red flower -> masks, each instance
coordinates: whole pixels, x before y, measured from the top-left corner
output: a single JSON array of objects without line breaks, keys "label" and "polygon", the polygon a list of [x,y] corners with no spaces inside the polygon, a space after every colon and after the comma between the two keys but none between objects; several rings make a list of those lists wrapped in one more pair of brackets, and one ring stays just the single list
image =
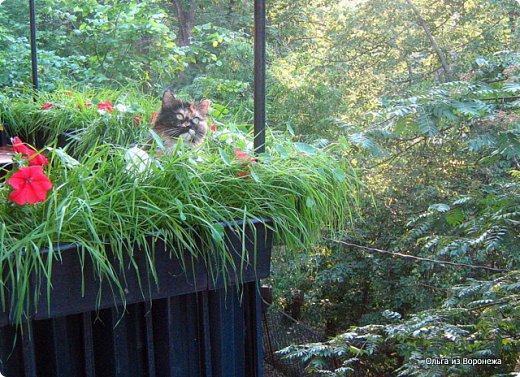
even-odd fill
[{"label": "red flower", "polygon": [[54,104],[49,103],[45,103],[40,109],[41,110],[46,110],[54,106],[52,105]]},{"label": "red flower", "polygon": [[13,146],[15,153],[18,153],[27,155],[31,155],[34,151],[24,144],[21,139],[17,136],[14,137],[10,139]]},{"label": "red flower", "polygon": [[246,163],[245,165],[250,162],[256,162],[256,160],[248,154],[245,152],[239,151],[241,150],[237,148],[235,149],[234,150],[235,158],[241,160]]},{"label": "red flower", "polygon": [[138,116],[134,116],[133,121],[133,125],[136,126],[140,126],[142,118],[142,116],[136,115]]},{"label": "red flower", "polygon": [[48,164],[48,160],[45,156],[41,154],[37,154],[37,151],[23,143],[21,139],[18,136],[11,138],[11,143],[13,144],[13,148],[15,152],[21,154],[24,159],[28,160],[30,165],[44,165]]},{"label": "red flower", "polygon": [[7,180],[7,183],[11,185],[14,189],[9,195],[9,199],[14,202],[21,205],[29,203],[32,204],[45,201],[47,193],[53,186],[52,182],[49,179],[43,172],[43,166],[25,166],[27,167],[22,167]]},{"label": "red flower", "polygon": [[149,121],[150,124],[154,124],[158,115],[158,112],[153,112],[151,115],[151,117]]},{"label": "red flower", "polygon": [[106,102],[96,104],[99,110],[101,110],[106,111],[112,113],[113,111],[113,104],[109,101],[104,101]]},{"label": "red flower", "polygon": [[250,175],[249,166],[252,163],[257,161],[251,156],[245,152],[243,152],[239,149],[237,148],[233,150],[235,155],[235,158],[241,161],[242,165],[245,169],[246,170],[238,171],[237,174],[240,177],[249,178]]},{"label": "red flower", "polygon": [[211,125],[210,128],[211,131],[217,131],[217,126],[215,125]]}]

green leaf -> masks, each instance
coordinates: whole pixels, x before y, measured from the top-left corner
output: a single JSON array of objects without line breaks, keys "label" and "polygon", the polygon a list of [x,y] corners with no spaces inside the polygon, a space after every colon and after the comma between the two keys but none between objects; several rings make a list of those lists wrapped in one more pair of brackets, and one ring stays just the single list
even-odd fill
[{"label": "green leaf", "polygon": [[284,147],[280,145],[276,145],[274,149],[275,149],[275,151],[279,153],[282,158],[284,158],[288,156],[288,152],[287,151]]},{"label": "green leaf", "polygon": [[342,150],[347,151],[351,150],[349,144],[345,136],[341,135],[338,140],[339,145],[340,145]]},{"label": "green leaf", "polygon": [[380,145],[375,142],[364,133],[355,133],[348,136],[349,141],[360,148],[364,149],[368,151],[377,157],[383,157],[386,153],[380,146]]},{"label": "green leaf", "polygon": [[183,207],[184,207],[182,202],[178,199],[176,199],[175,202],[179,211],[179,217],[181,221],[186,221],[187,218],[183,212]]},{"label": "green leaf", "polygon": [[336,168],[332,170],[332,173],[334,177],[338,182],[342,182],[346,179],[346,175],[344,171],[343,170],[339,168]]},{"label": "green leaf", "polygon": [[222,224],[218,223],[211,225],[211,234],[212,238],[216,241],[220,241],[223,239],[224,233],[224,227]]},{"label": "green leaf", "polygon": [[306,200],[306,205],[309,209],[310,208],[314,207],[316,203],[312,197],[307,197]]},{"label": "green leaf", "polygon": [[435,123],[429,115],[425,112],[421,112],[418,118],[418,127],[421,134],[430,136],[431,137],[435,136],[438,132],[438,130]]},{"label": "green leaf", "polygon": [[251,169],[250,174],[251,176],[255,182],[261,182],[261,180],[257,173],[256,173],[252,170]]},{"label": "green leaf", "polygon": [[506,92],[514,94],[520,91],[520,82],[506,82],[504,85],[504,89]]},{"label": "green leaf", "polygon": [[161,138],[156,132],[151,129],[149,129],[149,132],[152,137],[157,144],[160,149],[164,149],[164,145]]},{"label": "green leaf", "polygon": [[446,222],[451,226],[457,226],[463,223],[464,221],[464,214],[460,207],[449,212],[446,217]]},{"label": "green leaf", "polygon": [[442,203],[436,203],[438,204],[433,204],[429,206],[428,210],[434,210],[438,212],[446,212],[450,210],[450,206],[446,204]]},{"label": "green leaf", "polygon": [[231,162],[232,161],[230,157],[223,149],[219,147],[219,153],[223,161],[226,165],[229,165]]},{"label": "green leaf", "polygon": [[295,143],[294,144],[295,148],[302,152],[306,153],[310,155],[316,155],[318,150],[314,147],[308,144],[304,143],[297,142]]}]

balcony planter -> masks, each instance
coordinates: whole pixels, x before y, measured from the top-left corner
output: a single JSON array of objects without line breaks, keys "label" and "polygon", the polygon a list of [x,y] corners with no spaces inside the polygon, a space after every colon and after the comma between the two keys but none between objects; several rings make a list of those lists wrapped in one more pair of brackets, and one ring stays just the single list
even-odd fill
[{"label": "balcony planter", "polygon": [[[79,250],[71,245],[65,245],[59,249],[61,261],[55,261],[51,280],[52,288],[48,296],[46,286],[35,277],[31,279],[32,289],[38,292],[39,300],[25,313],[28,319],[17,332],[7,310],[0,313],[0,371],[7,376],[153,376],[246,376],[251,365],[259,366],[258,355],[245,348],[246,342],[250,348],[259,342],[256,281],[269,275],[272,238],[269,221],[253,221],[251,226],[244,226],[245,236],[230,224],[225,224],[225,245],[233,256],[225,276],[206,265],[201,258],[195,259],[187,256],[182,263],[159,241],[155,246],[156,280],[150,278],[145,252],[136,248],[133,252],[136,268],[129,260],[113,261],[114,265],[121,265],[119,280],[123,283],[124,297],[119,296],[108,284],[97,279],[88,257],[82,259]],[[110,350],[101,352],[99,348],[102,344]],[[48,252],[42,251],[43,258],[48,258]],[[234,344],[234,349],[229,349],[228,344]],[[17,333],[20,338],[14,343]],[[232,265],[240,267],[237,271]]]},{"label": "balcony planter", "polygon": [[[242,257],[242,235],[228,223],[225,227],[226,248],[232,253],[234,267],[228,264],[226,277],[206,265],[202,258],[195,259],[187,255],[184,261],[180,261],[167,249],[161,240],[155,244],[154,261],[157,277],[156,282],[150,275],[146,253],[138,248],[133,251],[135,266],[127,259],[121,262],[111,259],[111,265],[121,265],[118,276],[123,285],[124,297],[119,296],[114,287],[97,279],[90,258],[81,256],[81,252],[72,245],[64,245],[59,251],[61,261],[55,261],[51,281],[52,288],[47,298],[46,282],[39,282],[35,276],[31,280],[32,292],[39,292],[37,306],[33,305],[26,314],[27,318],[40,320],[101,309],[109,307],[148,301],[202,291],[212,290],[231,285],[255,281],[269,277],[272,240],[272,231],[268,228],[270,221],[254,221],[251,227],[245,227],[244,247],[246,254]],[[10,324],[8,311],[4,310],[0,312],[0,326]],[[44,249],[42,255],[45,261],[48,252]]]}]

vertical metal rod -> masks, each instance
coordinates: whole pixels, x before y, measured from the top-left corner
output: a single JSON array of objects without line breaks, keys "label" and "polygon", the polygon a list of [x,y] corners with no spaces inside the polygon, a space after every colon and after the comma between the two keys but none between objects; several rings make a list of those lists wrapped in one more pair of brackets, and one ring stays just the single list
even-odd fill
[{"label": "vertical metal rod", "polygon": [[212,363],[210,329],[211,331],[210,321],[209,300],[207,291],[203,291],[201,294],[202,298],[202,324],[203,326],[202,330],[203,334],[202,345],[204,356],[204,371],[202,372],[202,376],[207,377],[213,377],[213,370]]},{"label": "vertical metal rod", "polygon": [[265,0],[255,0],[254,4],[254,88],[254,148],[256,153],[261,153],[265,151],[265,129],[266,125],[265,102],[265,41],[265,28],[266,24],[265,7]]},{"label": "vertical metal rod", "polygon": [[85,312],[81,314],[82,318],[83,345],[83,355],[85,367],[84,376],[87,377],[95,377],[95,369],[94,346],[94,342],[92,324],[92,316],[91,312]]},{"label": "vertical metal rod", "polygon": [[38,74],[37,50],[36,45],[36,25],[35,4],[35,0],[29,0],[30,16],[30,39],[31,51],[32,73],[32,78],[33,88],[35,91],[39,89]]},{"label": "vertical metal rod", "polygon": [[37,377],[36,356],[35,345],[32,327],[32,323],[30,321],[23,325],[24,334],[23,332],[22,338],[23,358],[24,376],[31,377]]},{"label": "vertical metal rod", "polygon": [[262,308],[260,288],[260,281],[249,283],[251,286],[252,294],[254,295],[255,315],[256,339],[257,366],[256,372],[258,377],[263,376],[263,342],[262,335],[263,337],[262,318]]},{"label": "vertical metal rod", "polygon": [[146,353],[148,369],[148,373],[149,377],[156,377],[155,357],[155,353],[153,331],[153,327],[152,308],[151,301],[148,301],[142,304],[144,308],[145,331]]}]

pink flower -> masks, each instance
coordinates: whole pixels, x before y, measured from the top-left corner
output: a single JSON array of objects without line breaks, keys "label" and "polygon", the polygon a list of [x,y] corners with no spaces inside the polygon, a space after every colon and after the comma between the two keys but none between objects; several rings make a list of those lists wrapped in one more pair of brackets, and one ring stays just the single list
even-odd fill
[{"label": "pink flower", "polygon": [[48,164],[48,160],[45,156],[41,154],[37,154],[37,151],[23,143],[21,139],[17,136],[11,138],[12,145],[13,143],[13,148],[15,152],[21,154],[22,158],[28,160],[30,165],[44,165]]},{"label": "pink flower", "polygon": [[15,189],[9,194],[9,199],[14,202],[21,205],[38,203],[46,200],[47,193],[53,186],[52,182],[49,179],[43,172],[43,167],[38,165],[39,166],[28,166],[22,167],[10,177],[6,182]]},{"label": "pink flower", "polygon": [[54,106],[52,105],[54,104],[49,103],[45,103],[40,109],[41,110],[46,110]]},{"label": "pink flower", "polygon": [[210,126],[210,130],[214,132],[217,131],[217,126],[213,124]]},{"label": "pink flower", "polygon": [[113,111],[113,105],[110,101],[106,101],[102,103],[98,103],[97,106],[99,110],[108,111],[106,112],[112,113]]}]

